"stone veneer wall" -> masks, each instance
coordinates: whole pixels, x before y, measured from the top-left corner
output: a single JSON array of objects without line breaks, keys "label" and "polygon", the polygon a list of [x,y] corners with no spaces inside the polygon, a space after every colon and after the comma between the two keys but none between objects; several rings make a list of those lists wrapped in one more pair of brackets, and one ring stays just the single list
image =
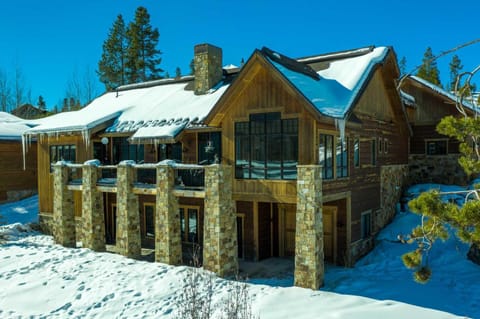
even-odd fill
[{"label": "stone veneer wall", "polygon": [[136,258],[141,255],[141,245],[140,222],[138,196],[133,193],[133,184],[135,180],[135,170],[132,161],[123,161],[118,165],[117,172],[117,214],[116,247],[119,253],[127,257]]},{"label": "stone veneer wall", "polygon": [[222,64],[222,52],[221,48],[208,44],[195,45],[194,52],[195,80],[194,82],[195,94],[204,94],[221,80],[223,75]]},{"label": "stone veneer wall", "polygon": [[223,277],[227,276],[234,275],[238,272],[238,265],[236,216],[232,194],[232,187],[233,171],[231,166],[219,165],[217,164],[205,167],[205,204],[203,254],[203,267],[208,270],[212,271]]},{"label": "stone veneer wall", "polygon": [[106,251],[105,240],[104,203],[102,193],[96,190],[96,185],[98,177],[100,174],[98,166],[101,163],[98,161],[89,161],[84,164],[82,171],[82,224],[82,247],[91,249],[95,251]]},{"label": "stone veneer wall", "polygon": [[299,287],[310,288],[316,290],[323,284],[324,271],[323,232],[322,209],[322,187],[321,166],[311,165],[299,165],[297,169],[297,201],[296,222],[295,245],[295,264],[294,285]]},{"label": "stone veneer wall", "polygon": [[39,223],[42,233],[49,235],[53,235],[54,231],[54,223],[53,214],[51,213],[45,213],[39,212]]},{"label": "stone veneer wall", "polygon": [[53,235],[56,243],[60,244],[66,247],[76,247],[76,232],[75,225],[73,192],[67,189],[68,177],[68,168],[65,163],[59,162],[54,165],[54,183],[53,188],[54,192],[53,209]]},{"label": "stone veneer wall", "polygon": [[174,169],[166,165],[159,165],[156,172],[157,176],[157,188],[155,218],[155,261],[173,265],[177,265],[182,263],[182,248],[180,228],[180,221],[178,200],[173,193],[175,180],[175,176]]},{"label": "stone veneer wall", "polygon": [[461,185],[466,185],[468,182],[468,177],[458,163],[460,155],[456,154],[442,155],[429,156],[422,154],[409,155],[409,184],[428,183],[450,184]]},{"label": "stone veneer wall", "polygon": [[389,166],[382,166],[380,179],[381,183],[381,210],[377,211],[373,216],[373,231],[374,233],[380,230],[392,220],[396,212],[396,204],[399,203],[403,190],[406,185],[408,174],[408,165],[391,165]]}]

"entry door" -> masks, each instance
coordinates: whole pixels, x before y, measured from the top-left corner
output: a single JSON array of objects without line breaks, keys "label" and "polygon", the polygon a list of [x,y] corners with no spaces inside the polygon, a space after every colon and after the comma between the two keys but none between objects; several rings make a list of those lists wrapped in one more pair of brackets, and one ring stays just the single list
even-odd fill
[{"label": "entry door", "polygon": [[336,262],[336,226],[337,206],[323,206],[323,229],[324,237],[323,235],[324,247],[324,257],[326,261],[334,263]]},{"label": "entry door", "polygon": [[111,204],[111,208],[106,210],[106,216],[105,221],[106,225],[105,229],[106,233],[106,243],[114,245],[116,242],[116,222],[117,208],[116,204]]}]

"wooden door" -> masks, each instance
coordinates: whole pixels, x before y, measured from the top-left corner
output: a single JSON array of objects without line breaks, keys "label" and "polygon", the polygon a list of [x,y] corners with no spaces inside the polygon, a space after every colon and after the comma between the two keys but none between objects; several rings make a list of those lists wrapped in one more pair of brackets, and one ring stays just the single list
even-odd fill
[{"label": "wooden door", "polygon": [[284,256],[295,256],[295,243],[296,221],[296,207],[292,205],[285,208],[284,221]]},{"label": "wooden door", "polygon": [[324,259],[329,262],[336,263],[336,226],[337,206],[323,206],[323,227],[324,255]]}]

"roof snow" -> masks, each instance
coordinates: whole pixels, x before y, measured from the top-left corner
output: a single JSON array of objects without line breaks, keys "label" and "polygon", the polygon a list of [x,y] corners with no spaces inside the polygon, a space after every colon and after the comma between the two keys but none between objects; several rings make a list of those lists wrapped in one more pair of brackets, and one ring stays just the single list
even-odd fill
[{"label": "roof snow", "polygon": [[26,121],[9,113],[4,112],[0,112],[0,140],[21,140],[23,132],[30,128],[30,121]]},{"label": "roof snow", "polygon": [[388,53],[389,49],[385,47],[380,47],[372,49],[355,52],[364,54],[338,60],[331,61],[326,69],[321,70],[316,73],[320,76],[320,80],[316,80],[311,77],[288,68],[281,64],[276,62],[269,58],[270,62],[304,95],[321,114],[335,118],[342,119],[345,117],[370,74],[376,64],[383,62]]},{"label": "roof snow", "polygon": [[111,126],[107,127],[106,132],[114,133],[121,132],[134,132],[132,139],[173,137],[182,129],[192,123],[201,122],[229,85],[222,85],[219,89],[203,95],[195,95],[193,91],[185,89],[188,83],[168,82],[161,85],[150,86],[142,85],[133,86],[114,92],[106,93],[93,101],[83,109],[72,112],[60,113],[45,119],[39,126],[31,129],[26,133],[32,135],[40,133],[53,134],[66,131],[73,131],[85,133],[101,124],[110,121],[114,122]]}]

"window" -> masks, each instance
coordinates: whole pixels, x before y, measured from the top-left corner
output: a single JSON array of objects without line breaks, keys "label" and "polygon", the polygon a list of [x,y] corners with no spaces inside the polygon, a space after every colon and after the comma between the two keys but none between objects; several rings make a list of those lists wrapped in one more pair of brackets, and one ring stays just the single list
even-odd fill
[{"label": "window", "polygon": [[182,161],[182,144],[179,142],[172,144],[160,144],[158,147],[158,161],[162,161],[168,159],[180,162]]},{"label": "window", "polygon": [[295,179],[297,174],[298,154],[298,119],[281,119],[280,113],[263,113],[250,115],[249,122],[239,122],[235,123],[235,178],[258,179]]},{"label": "window", "polygon": [[389,150],[389,142],[387,138],[385,138],[384,141],[384,153],[387,154]]},{"label": "window", "polygon": [[360,142],[359,138],[356,138],[354,141],[354,167],[358,168],[359,166],[360,168]]},{"label": "window", "polygon": [[333,136],[329,135],[321,134],[320,136],[319,153],[319,157],[320,163],[323,167],[323,174],[322,179],[333,179],[334,175],[333,168],[334,168],[333,163]]},{"label": "window", "polygon": [[378,154],[382,154],[383,152],[383,147],[384,145],[383,140],[384,139],[380,138],[378,140]]},{"label": "window", "polygon": [[345,137],[343,140],[339,137],[337,137],[336,146],[336,172],[337,178],[346,177],[348,177],[348,138]]},{"label": "window", "polygon": [[76,146],[74,145],[53,145],[51,146],[50,147],[50,164],[54,164],[59,161],[75,162],[76,158]]},{"label": "window", "polygon": [[[348,177],[348,139],[344,137],[343,141],[340,137],[335,137],[332,135],[320,134],[319,151],[319,161],[323,168],[323,179],[331,179],[335,178]],[[333,157],[334,151],[334,140],[335,142],[335,158]]]},{"label": "window", "polygon": [[145,236],[148,237],[154,237],[155,235],[155,207],[153,203],[145,203],[144,206],[144,216],[145,222],[144,220],[145,230]]},{"label": "window", "polygon": [[184,207],[180,207],[179,212],[180,210],[180,215],[181,237],[183,242],[198,243],[198,207],[190,207],[186,206]]},{"label": "window", "polygon": [[126,137],[112,137],[113,159],[113,164],[117,164],[124,160],[132,160],[136,162],[136,163],[140,163],[144,161],[144,145],[135,145],[128,142]]},{"label": "window", "polygon": [[375,138],[371,140],[371,165],[375,166],[376,165],[377,157],[377,151],[376,142],[377,142]]},{"label": "window", "polygon": [[447,150],[447,141],[448,140],[445,139],[441,140],[427,140],[426,143],[426,154],[429,155],[446,155],[448,151]]},{"label": "window", "polygon": [[221,150],[221,132],[210,132],[206,133],[198,133],[198,163],[202,165],[205,164],[219,163],[222,155]]},{"label": "window", "polygon": [[361,233],[362,239],[365,239],[370,237],[372,232],[372,228],[371,211],[367,211],[367,212],[362,213],[361,218]]}]

